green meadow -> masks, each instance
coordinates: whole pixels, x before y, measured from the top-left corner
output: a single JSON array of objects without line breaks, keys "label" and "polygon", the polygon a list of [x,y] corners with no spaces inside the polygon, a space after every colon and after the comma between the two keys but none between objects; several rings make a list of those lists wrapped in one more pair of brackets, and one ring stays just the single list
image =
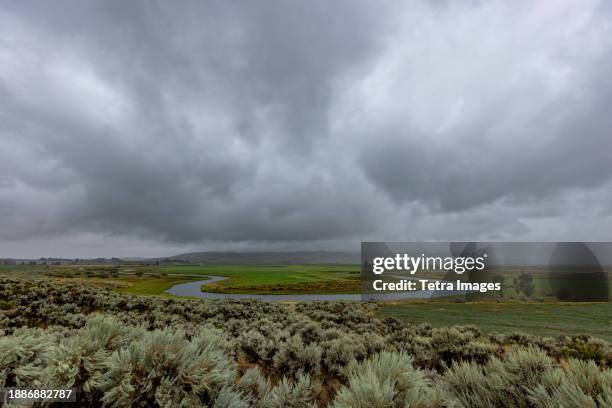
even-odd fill
[{"label": "green meadow", "polygon": [[125,293],[154,295],[161,294],[175,284],[197,280],[204,280],[206,276],[223,276],[229,279],[203,286],[203,290],[220,293],[248,293],[271,294],[310,293],[358,293],[360,288],[360,266],[352,265],[210,265],[124,265],[120,266],[106,265],[38,265],[34,266],[22,265],[1,268],[0,272],[25,273],[37,273],[58,278],[71,279],[83,279],[98,283],[103,282],[113,283],[121,286],[116,290]]},{"label": "green meadow", "polygon": [[137,267],[123,267],[118,271],[129,273],[140,271],[146,274],[152,274],[183,275],[187,276],[192,275],[221,276],[229,279],[211,284],[204,285],[202,290],[219,293],[239,293],[276,294],[301,293],[358,293],[360,289],[360,267],[356,265],[291,265],[287,264],[267,265],[225,265],[211,265],[180,265]]},{"label": "green meadow", "polygon": [[457,325],[476,325],[486,333],[496,332],[501,333],[520,332],[537,335],[555,337],[561,335],[570,335],[587,334],[607,340],[612,342],[612,303],[571,303],[557,302],[545,303],[523,302],[474,302],[462,303],[436,301],[432,302],[405,302],[387,303],[376,312],[379,317],[393,317],[409,323],[428,323],[436,327],[441,327]]},{"label": "green meadow", "polygon": [[222,293],[246,293],[275,294],[298,293],[358,293],[360,288],[360,271],[358,266],[336,265],[212,265],[203,267],[202,273],[218,276],[228,277],[229,279],[205,286],[203,290]]}]

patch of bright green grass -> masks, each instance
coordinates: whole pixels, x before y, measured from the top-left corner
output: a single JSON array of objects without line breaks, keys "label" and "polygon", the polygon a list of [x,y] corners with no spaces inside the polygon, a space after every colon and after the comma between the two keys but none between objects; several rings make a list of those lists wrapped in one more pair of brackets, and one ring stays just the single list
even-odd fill
[{"label": "patch of bright green grass", "polygon": [[223,293],[353,293],[359,292],[360,267],[356,265],[203,265],[201,266],[161,266],[156,270],[170,274],[194,274],[211,275],[228,277],[229,279],[205,286],[205,290]]}]

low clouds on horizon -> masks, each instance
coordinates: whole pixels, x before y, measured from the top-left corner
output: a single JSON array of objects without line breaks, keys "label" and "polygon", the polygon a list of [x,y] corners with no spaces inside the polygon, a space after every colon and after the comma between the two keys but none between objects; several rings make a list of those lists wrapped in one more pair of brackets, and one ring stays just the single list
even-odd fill
[{"label": "low clouds on horizon", "polygon": [[144,256],[205,249],[358,249],[361,240],[586,240],[612,240],[612,8],[607,1],[523,2],[432,1],[414,2],[320,1],[92,2],[2,2],[0,10],[0,256]]}]

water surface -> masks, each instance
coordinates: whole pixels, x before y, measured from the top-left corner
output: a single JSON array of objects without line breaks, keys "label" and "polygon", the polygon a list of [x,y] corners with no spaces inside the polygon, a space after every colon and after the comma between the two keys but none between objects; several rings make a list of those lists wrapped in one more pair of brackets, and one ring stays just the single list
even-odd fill
[{"label": "water surface", "polygon": [[[164,292],[170,294],[177,296],[182,296],[195,297],[205,299],[256,299],[266,301],[326,301],[349,300],[357,301],[363,299],[361,294],[258,294],[233,294],[205,292],[201,290],[202,286],[228,279],[227,277],[217,276],[209,276],[209,279],[177,284]],[[376,300],[426,299],[434,297],[441,297],[466,293],[459,291],[430,291],[425,291],[404,292],[376,294]]]}]

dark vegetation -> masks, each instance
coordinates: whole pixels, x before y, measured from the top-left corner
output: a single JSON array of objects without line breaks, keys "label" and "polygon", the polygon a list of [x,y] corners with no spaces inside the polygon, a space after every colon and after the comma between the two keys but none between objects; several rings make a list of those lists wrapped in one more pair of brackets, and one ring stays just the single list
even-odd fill
[{"label": "dark vegetation", "polygon": [[611,407],[612,403],[612,345],[587,335],[549,338],[516,333],[484,335],[476,326],[434,328],[427,324],[409,324],[390,317],[381,319],[374,316],[379,304],[350,302],[317,302],[286,305],[252,301],[210,301],[125,295],[103,287],[41,279],[0,279],[0,326],[4,333],[0,340],[0,386],[31,386],[76,387],[79,406],[200,407],[319,407]]},{"label": "dark vegetation", "polygon": [[323,281],[300,282],[294,283],[278,283],[242,284],[235,285],[229,284],[223,281],[211,284],[206,284],[202,286],[202,291],[218,293],[240,293],[244,294],[248,293],[267,294],[297,294],[320,293],[330,294],[335,293],[359,293],[361,283],[358,276],[344,279],[330,279]]}]

